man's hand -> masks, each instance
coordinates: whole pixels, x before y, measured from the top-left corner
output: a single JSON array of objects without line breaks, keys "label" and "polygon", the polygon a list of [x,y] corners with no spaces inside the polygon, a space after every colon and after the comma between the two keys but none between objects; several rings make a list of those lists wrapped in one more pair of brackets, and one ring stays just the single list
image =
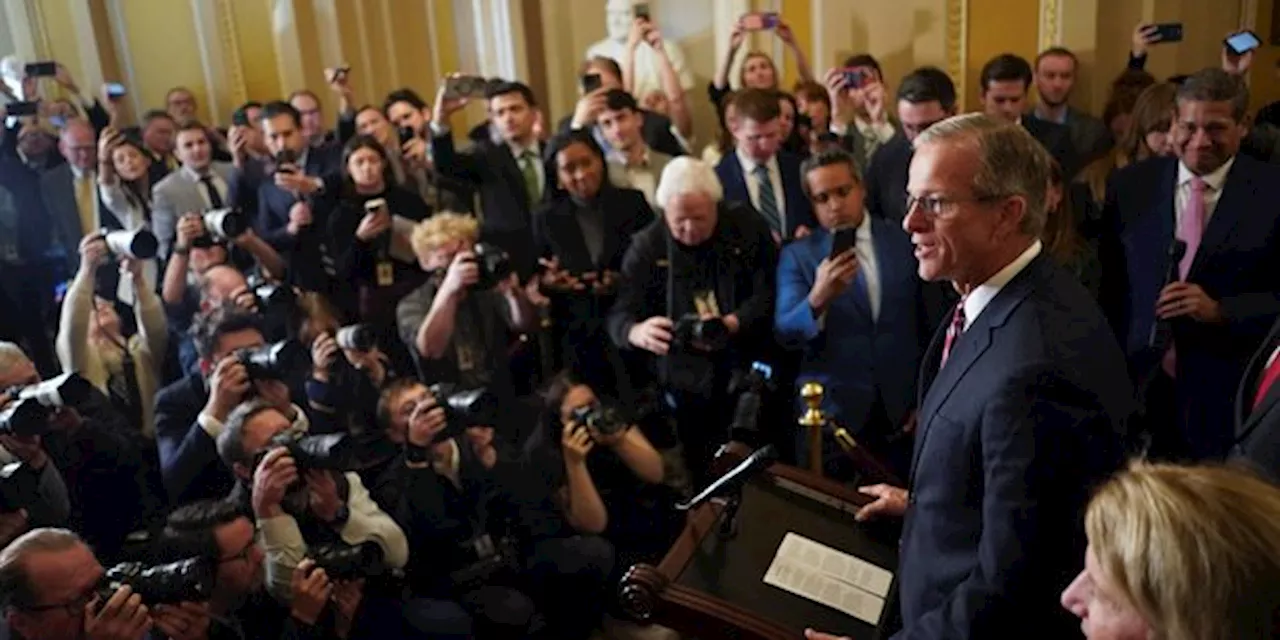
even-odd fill
[{"label": "man's hand", "polygon": [[350,69],[341,70],[340,68],[335,67],[333,68],[325,68],[323,71],[328,85],[331,91],[339,96],[351,96],[353,92],[350,86],[349,79]]},{"label": "man's hand", "polygon": [[255,515],[259,518],[273,517],[282,514],[280,504],[288,490],[298,480],[298,473],[295,462],[285,447],[277,447],[266,454],[254,472],[251,500]]},{"label": "man's hand", "polygon": [[247,371],[235,353],[225,357],[216,364],[210,386],[210,395],[203,411],[220,421],[224,421],[230,413],[244,398],[250,387],[251,383]]},{"label": "man's hand", "polygon": [[1131,39],[1131,52],[1133,57],[1138,58],[1145,56],[1150,45],[1158,42],[1157,27],[1153,24],[1143,24],[1141,23],[1135,26]]},{"label": "man's hand", "polygon": [[42,470],[48,462],[48,456],[42,445],[41,435],[0,435],[0,445],[29,468],[37,471]]},{"label": "man's hand", "polygon": [[30,524],[27,511],[23,508],[16,511],[7,513],[0,513],[0,547],[6,546],[14,539],[28,530]]},{"label": "man's hand", "polygon": [[411,165],[425,167],[430,167],[430,162],[428,156],[428,145],[427,141],[419,137],[415,137],[406,141],[402,141],[401,148],[402,157]]},{"label": "man's hand", "polygon": [[85,236],[79,244],[80,262],[80,269],[87,273],[93,273],[97,268],[106,262],[110,252],[105,242],[103,234],[99,232],[94,232]]},{"label": "man's hand", "polygon": [[866,521],[872,518],[885,516],[902,517],[906,512],[909,496],[908,492],[904,489],[885,484],[859,487],[858,491],[863,494],[876,497],[876,500],[862,507],[855,516],[856,521]]},{"label": "man's hand", "polygon": [[585,128],[594,125],[598,116],[607,106],[606,98],[608,90],[602,87],[581,97],[577,102],[570,126],[575,129]]},{"label": "man's hand", "polygon": [[468,103],[468,98],[464,97],[456,98],[447,98],[446,94],[449,78],[458,77],[463,74],[453,73],[446,77],[445,81],[440,84],[432,112],[432,122],[438,127],[446,127],[452,114],[464,108]]},{"label": "man's hand", "polygon": [[309,496],[309,505],[311,510],[322,522],[331,523],[336,520],[338,512],[345,502],[338,494],[336,482],[329,470],[313,470],[306,471],[305,478]]},{"label": "man's hand", "polygon": [[312,211],[308,204],[300,201],[293,204],[290,209],[289,214],[289,220],[287,226],[287,232],[291,235],[296,236],[305,228],[310,227],[313,223]]},{"label": "man's hand", "polygon": [[229,150],[237,166],[243,163],[249,156],[248,149],[248,137],[247,139],[245,128],[241,126],[232,126],[228,133],[228,141]]},{"label": "man's hand", "polygon": [[786,44],[792,47],[797,46],[793,30],[786,22],[779,20],[773,32]]},{"label": "man's hand", "polygon": [[594,441],[589,431],[576,423],[571,422],[562,429],[562,443],[563,456],[567,464],[574,465],[584,464],[587,456],[594,446]]},{"label": "man's hand", "polygon": [[497,452],[493,444],[495,429],[489,426],[475,426],[466,428],[466,437],[474,452],[487,469],[492,469],[497,460]]},{"label": "man's hand", "polygon": [[364,583],[364,578],[352,581],[341,581],[333,588],[331,597],[335,607],[335,632],[340,639],[349,637],[356,614],[362,601]]},{"label": "man's hand", "polygon": [[433,442],[436,435],[445,428],[447,422],[445,413],[443,408],[437,404],[433,405],[424,404],[417,405],[410,417],[406,437],[409,443],[418,447],[429,447]]},{"label": "man's hand", "polygon": [[859,268],[859,264],[854,250],[850,249],[833,258],[824,258],[817,268],[814,284],[808,296],[809,306],[820,315],[828,308],[831,302],[848,288],[855,279]]},{"label": "man's hand", "polygon": [[1187,316],[1201,323],[1219,324],[1225,321],[1220,303],[1212,298],[1197,284],[1185,282],[1175,282],[1167,284],[1159,295],[1156,306],[1157,318],[1166,319]]},{"label": "man's hand", "polygon": [[794,231],[794,239],[801,239],[807,237],[812,234],[812,230],[806,225],[800,224],[802,225],[798,225]]},{"label": "man's hand", "polygon": [[303,173],[299,167],[294,172],[285,171],[277,171],[273,177],[274,183],[280,188],[300,196],[308,196],[319,190],[321,186],[319,178]]},{"label": "man's hand", "polygon": [[[121,587],[103,604],[96,597],[84,606],[84,636],[86,640],[142,640],[152,625],[152,621],[148,613],[148,608],[143,604],[140,596],[136,594],[127,585]],[[100,604],[102,609],[96,610]]]},{"label": "man's hand", "polygon": [[294,569],[291,579],[291,616],[309,626],[315,626],[332,595],[333,587],[323,569],[316,568],[314,560],[305,559]]},{"label": "man's hand", "polygon": [[366,213],[361,220],[355,233],[356,237],[363,242],[368,243],[390,230],[392,225],[392,218],[384,205],[376,211]]},{"label": "man's hand", "polygon": [[181,216],[177,224],[175,250],[189,250],[193,240],[202,237],[207,233],[203,217],[200,213],[188,212]]},{"label": "man's hand", "polygon": [[656,355],[663,356],[668,353],[673,336],[672,332],[674,327],[673,322],[669,318],[662,316],[654,316],[632,326],[628,333],[628,342],[634,347],[648,351]]},{"label": "man's hand", "polygon": [[441,284],[438,294],[457,298],[470,287],[478,282],[480,276],[475,254],[469,250],[464,250],[457,253],[454,257]]},{"label": "man's hand", "polygon": [[329,382],[331,369],[338,356],[339,349],[335,340],[329,333],[322,333],[314,340],[311,346],[311,352],[313,363],[312,377],[321,382]]},{"label": "man's hand", "polygon": [[152,612],[151,617],[158,629],[172,640],[208,640],[211,620],[208,603],[183,602],[176,605],[158,605]]},{"label": "man's hand", "polygon": [[1228,50],[1224,46],[1221,56],[1221,62],[1223,70],[1230,74],[1238,76],[1243,76],[1251,66],[1254,55],[1254,50],[1248,51],[1241,55],[1237,55]]},{"label": "man's hand", "polygon": [[829,98],[831,102],[831,123],[847,126],[852,122],[859,108],[853,94],[846,85],[842,68],[833,68],[828,70],[824,78],[824,83],[827,89]]},{"label": "man's hand", "polygon": [[561,269],[559,258],[554,256],[550,259],[540,258],[538,263],[545,269],[539,278],[541,286],[553,291],[578,291],[585,290],[585,285],[576,277],[567,271]]},{"label": "man's hand", "polygon": [[855,90],[860,98],[868,120],[872,123],[877,124],[887,122],[888,118],[884,85],[878,81],[872,81]]}]

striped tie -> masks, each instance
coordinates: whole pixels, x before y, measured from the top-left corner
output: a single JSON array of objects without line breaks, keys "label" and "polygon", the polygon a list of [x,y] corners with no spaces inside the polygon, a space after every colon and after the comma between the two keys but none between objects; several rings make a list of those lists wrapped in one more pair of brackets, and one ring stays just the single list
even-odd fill
[{"label": "striped tie", "polygon": [[757,182],[758,188],[758,209],[772,230],[782,235],[786,235],[781,227],[781,223],[775,194],[767,166],[758,164],[754,168],[752,172]]}]

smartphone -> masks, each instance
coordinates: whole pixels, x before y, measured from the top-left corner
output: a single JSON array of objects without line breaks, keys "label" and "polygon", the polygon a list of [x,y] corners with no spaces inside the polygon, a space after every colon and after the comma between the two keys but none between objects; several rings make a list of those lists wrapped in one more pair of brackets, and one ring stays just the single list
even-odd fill
[{"label": "smartphone", "polygon": [[581,78],[581,86],[584,95],[589,94],[601,88],[602,84],[602,79],[600,74],[596,73],[591,73],[589,74],[584,74]]},{"label": "smartphone", "polygon": [[833,232],[832,247],[828,257],[833,259],[854,247],[856,238],[856,227],[849,227],[836,228]]},{"label": "smartphone", "polygon": [[364,206],[366,214],[376,214],[382,211],[386,210],[387,204],[385,199],[381,198],[377,198],[365,202]]},{"label": "smartphone", "polygon": [[1228,51],[1234,55],[1238,56],[1242,55],[1259,47],[1261,42],[1257,35],[1250,31],[1243,31],[1227,37],[1224,41],[1224,45]]},{"label": "smartphone", "polygon": [[475,76],[454,76],[446,79],[446,95],[453,99],[469,97],[485,97],[487,82],[483,77]]},{"label": "smartphone", "polygon": [[640,3],[633,6],[633,17],[650,21],[651,18],[650,8],[648,3]]},{"label": "smartphone", "polygon": [[25,75],[28,77],[52,77],[57,75],[57,63],[53,61],[43,61],[39,62],[29,63],[25,65]]},{"label": "smartphone", "polygon": [[846,89],[853,89],[860,88],[866,84],[870,78],[870,74],[860,68],[843,68],[842,73],[844,82]]},{"label": "smartphone", "polygon": [[53,115],[48,118],[50,123],[57,129],[63,129],[66,125],[66,117],[59,115]]},{"label": "smartphone", "polygon": [[402,144],[417,137],[412,127],[399,127],[397,131],[400,140]]},{"label": "smartphone", "polygon": [[16,101],[11,102],[4,106],[6,115],[11,116],[34,116],[39,114],[39,102]]},{"label": "smartphone", "polygon": [[1162,23],[1153,25],[1155,30],[1153,35],[1154,39],[1153,43],[1162,43],[1179,42],[1183,40],[1183,23]]},{"label": "smartphone", "polygon": [[127,89],[123,84],[114,82],[105,84],[107,96],[111,98],[119,98],[127,95]]},{"label": "smartphone", "polygon": [[745,30],[751,31],[770,30],[776,28],[779,23],[779,14],[776,12],[753,12],[745,15],[742,23]]}]

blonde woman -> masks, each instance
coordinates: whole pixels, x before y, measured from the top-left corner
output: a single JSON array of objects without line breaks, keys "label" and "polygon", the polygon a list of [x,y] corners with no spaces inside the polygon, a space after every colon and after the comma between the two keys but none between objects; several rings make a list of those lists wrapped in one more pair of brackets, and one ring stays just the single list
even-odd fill
[{"label": "blonde woman", "polygon": [[1088,541],[1084,569],[1061,596],[1064,608],[1081,618],[1083,633],[1091,640],[1263,640],[1280,636],[1280,489],[1242,470],[1223,467],[1188,467],[1136,463],[1102,487],[1086,509],[1085,528]]},{"label": "blonde woman", "polygon": [[125,259],[120,268],[130,279],[137,298],[133,305],[138,333],[126,339],[113,301],[96,294],[96,269],[110,258],[103,236],[95,233],[84,238],[80,245],[80,268],[69,286],[62,308],[56,347],[62,370],[76,372],[109,395],[125,416],[138,426],[142,434],[148,438],[154,438],[153,400],[159,387],[168,335],[167,322],[158,296],[152,287],[146,284],[141,262]]}]

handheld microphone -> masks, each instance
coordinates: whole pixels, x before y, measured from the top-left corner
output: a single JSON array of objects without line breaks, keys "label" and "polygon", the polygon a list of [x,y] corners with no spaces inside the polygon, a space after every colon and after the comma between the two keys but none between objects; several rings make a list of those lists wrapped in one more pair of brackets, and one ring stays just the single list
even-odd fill
[{"label": "handheld microphone", "polygon": [[678,510],[685,511],[693,509],[713,498],[739,490],[756,472],[766,468],[774,463],[778,457],[776,449],[771,445],[767,445],[754,452],[735,467],[713,482],[702,491],[691,499],[675,506]]},{"label": "handheld microphone", "polygon": [[[1187,246],[1185,241],[1175,238],[1168,249],[1168,256],[1169,260],[1164,284],[1161,288],[1181,279],[1180,263],[1186,253]],[[1148,341],[1148,347],[1156,349],[1162,352],[1172,339],[1172,330],[1169,320],[1157,318],[1153,324]]]}]

